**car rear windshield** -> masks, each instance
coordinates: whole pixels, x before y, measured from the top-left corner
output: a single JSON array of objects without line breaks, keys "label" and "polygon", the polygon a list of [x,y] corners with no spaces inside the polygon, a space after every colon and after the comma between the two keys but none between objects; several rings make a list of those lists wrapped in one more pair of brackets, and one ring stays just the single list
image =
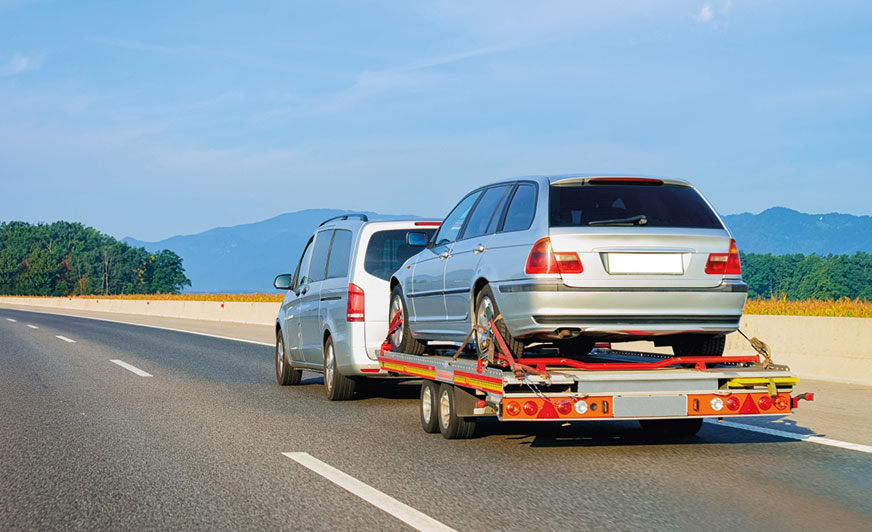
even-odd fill
[{"label": "car rear windshield", "polygon": [[723,229],[722,225],[713,211],[693,188],[687,186],[663,184],[618,183],[600,184],[586,184],[554,185],[550,186],[549,217],[551,227],[599,226],[642,225],[656,227]]},{"label": "car rear windshield", "polygon": [[425,232],[430,239],[436,229],[416,228],[414,229],[386,230],[377,232],[372,235],[368,244],[365,257],[364,268],[368,273],[385,280],[389,280],[392,274],[399,269],[406,260],[422,250],[422,248],[409,246],[406,241],[406,236],[409,231]]}]

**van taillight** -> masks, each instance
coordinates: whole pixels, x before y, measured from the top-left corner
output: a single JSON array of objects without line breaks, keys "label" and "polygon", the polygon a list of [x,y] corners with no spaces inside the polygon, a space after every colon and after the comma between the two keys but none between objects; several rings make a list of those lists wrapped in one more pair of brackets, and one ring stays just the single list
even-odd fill
[{"label": "van taillight", "polygon": [[730,239],[729,253],[713,253],[709,255],[704,272],[708,274],[725,275],[741,275],[741,264],[738,250],[734,239]]},{"label": "van taillight", "polygon": [[583,272],[582,264],[577,253],[571,252],[559,252],[555,253],[552,249],[550,238],[546,237],[537,241],[529,253],[525,268],[526,274],[578,274]]},{"label": "van taillight", "polygon": [[353,283],[349,283],[348,287],[347,302],[347,308],[346,321],[351,322],[364,321],[365,316],[364,311],[365,299],[363,289]]}]

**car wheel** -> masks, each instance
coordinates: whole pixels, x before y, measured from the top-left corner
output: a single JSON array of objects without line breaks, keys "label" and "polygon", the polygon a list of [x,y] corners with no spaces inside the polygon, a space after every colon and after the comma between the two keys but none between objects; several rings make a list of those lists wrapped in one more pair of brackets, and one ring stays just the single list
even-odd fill
[{"label": "car wheel", "polygon": [[404,300],[402,288],[398,284],[391,290],[391,297],[389,309],[389,322],[392,322],[396,315],[401,321],[400,326],[389,337],[389,341],[392,351],[400,353],[415,355],[423,354],[426,348],[425,344],[417,340],[412,336],[407,318],[408,316],[407,307]]},{"label": "car wheel", "polygon": [[561,357],[580,357],[589,355],[593,349],[595,344],[595,339],[581,336],[570,340],[560,341],[556,343]]},{"label": "car wheel", "polygon": [[335,351],[332,337],[328,337],[324,345],[324,382],[327,399],[331,401],[342,401],[351,399],[354,393],[356,382],[352,379],[341,374],[338,369],[336,362]]},{"label": "car wheel", "polygon": [[283,335],[279,329],[276,335],[275,361],[276,367],[276,376],[277,380],[280,385],[295,385],[300,383],[302,374],[302,370],[294,369],[290,364],[285,353]]},{"label": "car wheel", "polygon": [[672,346],[673,353],[677,356],[723,356],[725,345],[725,335],[696,335],[685,337],[676,341]]},{"label": "car wheel", "polygon": [[[494,318],[499,315],[499,310],[496,304],[493,293],[489,285],[485,285],[476,296],[475,313],[476,324],[484,327],[488,327],[487,309],[490,308]],[[524,349],[524,344],[513,337],[506,328],[505,321],[501,319],[495,322],[497,329],[514,357],[522,357]],[[476,331],[474,335],[476,344],[480,355],[487,351],[487,341],[490,341],[484,335]],[[497,341],[496,349],[499,350],[499,344]]]},{"label": "car wheel", "polygon": [[702,426],[703,418],[688,418],[686,419],[639,420],[639,422],[642,428],[656,435],[663,437],[689,437],[698,433]]},{"label": "car wheel", "polygon": [[471,437],[474,432],[475,426],[475,418],[465,418],[458,416],[457,411],[454,386],[444,383],[439,386],[439,394],[437,404],[438,421],[439,429],[445,439],[466,439]]},{"label": "car wheel", "polygon": [[439,432],[439,426],[437,400],[439,393],[439,387],[435,382],[425,380],[422,384],[420,398],[420,415],[422,427],[426,433],[434,433]]}]

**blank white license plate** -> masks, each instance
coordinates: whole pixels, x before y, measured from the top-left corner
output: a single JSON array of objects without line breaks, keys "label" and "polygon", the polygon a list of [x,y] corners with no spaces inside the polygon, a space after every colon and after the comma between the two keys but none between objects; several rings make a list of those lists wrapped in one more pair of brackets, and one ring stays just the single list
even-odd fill
[{"label": "blank white license plate", "polygon": [[683,274],[683,268],[682,253],[609,253],[607,257],[608,263],[608,270],[610,274]]}]

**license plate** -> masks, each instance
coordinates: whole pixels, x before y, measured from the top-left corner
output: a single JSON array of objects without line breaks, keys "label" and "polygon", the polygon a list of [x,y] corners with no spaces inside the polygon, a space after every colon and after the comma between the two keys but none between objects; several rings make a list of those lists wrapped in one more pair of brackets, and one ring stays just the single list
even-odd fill
[{"label": "license plate", "polygon": [[674,396],[618,396],[614,397],[613,415],[617,418],[672,417],[687,415],[687,399],[685,395],[676,395]]},{"label": "license plate", "polygon": [[678,253],[607,253],[608,271],[611,274],[684,274],[682,254]]}]

